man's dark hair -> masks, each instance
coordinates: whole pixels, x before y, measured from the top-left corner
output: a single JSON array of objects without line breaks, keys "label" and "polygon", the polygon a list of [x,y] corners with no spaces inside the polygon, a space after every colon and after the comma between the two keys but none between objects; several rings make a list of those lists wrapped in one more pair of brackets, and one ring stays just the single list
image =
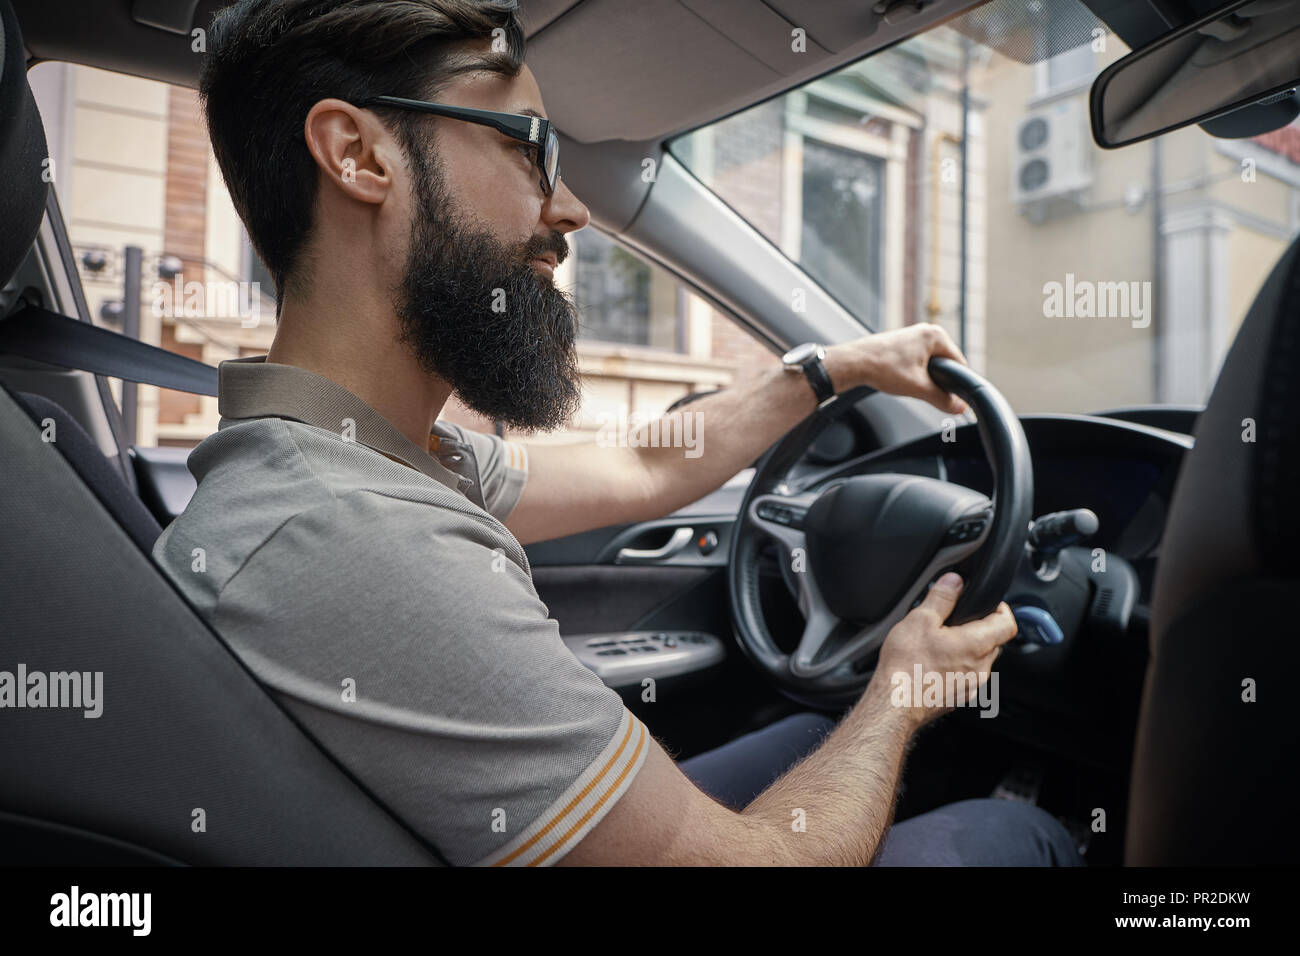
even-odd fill
[{"label": "man's dark hair", "polygon": [[[433,100],[449,80],[468,71],[489,70],[514,77],[522,67],[525,40],[515,0],[240,0],[219,12],[209,30],[200,86],[212,146],[234,205],[277,287],[279,301],[307,278],[302,257],[304,242],[313,226],[318,169],[302,137],[305,118],[314,103],[332,96],[358,105],[374,94]],[[429,144],[428,119],[416,113],[376,108],[409,157]],[[464,43],[493,41],[489,52],[466,52]]]}]

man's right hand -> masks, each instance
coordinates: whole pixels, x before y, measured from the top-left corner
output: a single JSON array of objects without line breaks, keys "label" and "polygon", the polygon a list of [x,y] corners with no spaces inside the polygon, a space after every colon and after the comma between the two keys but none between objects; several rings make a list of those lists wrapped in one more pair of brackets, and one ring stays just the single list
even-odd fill
[{"label": "man's right hand", "polygon": [[[948,571],[931,587],[924,600],[890,631],[881,649],[874,681],[883,681],[882,691],[891,686],[895,675],[906,675],[906,680],[913,683],[918,665],[922,675],[937,674],[949,686],[946,675],[977,673],[979,687],[988,680],[991,667],[1001,647],[1017,634],[1017,625],[1007,604],[1002,602],[996,610],[984,618],[953,627],[944,626],[944,622],[951,613],[962,591],[963,582],[957,574]],[[903,705],[918,728],[964,701],[966,685],[962,680],[951,681],[963,700],[945,702],[942,707]],[[920,698],[919,693],[908,698]]]}]

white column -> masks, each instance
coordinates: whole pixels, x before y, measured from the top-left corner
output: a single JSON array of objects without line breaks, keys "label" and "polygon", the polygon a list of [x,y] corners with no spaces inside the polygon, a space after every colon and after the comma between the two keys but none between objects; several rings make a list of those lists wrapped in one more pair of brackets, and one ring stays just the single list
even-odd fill
[{"label": "white column", "polygon": [[1228,344],[1229,327],[1228,306],[1227,239],[1233,223],[1230,214],[1208,205],[1171,211],[1160,226],[1164,244],[1162,324],[1160,353],[1161,389],[1156,401],[1179,404],[1204,404]]}]

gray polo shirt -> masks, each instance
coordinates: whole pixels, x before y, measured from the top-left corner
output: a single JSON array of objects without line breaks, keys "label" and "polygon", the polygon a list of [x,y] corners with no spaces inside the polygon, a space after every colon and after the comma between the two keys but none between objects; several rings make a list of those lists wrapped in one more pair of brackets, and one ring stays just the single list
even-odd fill
[{"label": "gray polo shirt", "polygon": [[322,375],[256,358],[225,362],[220,366],[219,430],[196,447],[188,461],[199,487],[185,512],[167,528],[153,549],[154,560],[256,675],[317,740],[453,864],[546,865],[554,863],[583,838],[628,788],[647,755],[648,733],[612,692],[568,651],[534,588],[525,552],[503,523],[521,495],[528,468],[523,446],[440,422],[423,450],[353,393]]}]

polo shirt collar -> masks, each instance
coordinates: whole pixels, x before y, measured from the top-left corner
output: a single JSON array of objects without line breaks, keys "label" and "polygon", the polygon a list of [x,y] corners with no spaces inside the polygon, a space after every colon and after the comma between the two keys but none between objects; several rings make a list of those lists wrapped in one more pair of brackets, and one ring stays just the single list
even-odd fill
[{"label": "polo shirt collar", "polygon": [[[409,440],[398,428],[354,393],[332,380],[300,367],[267,362],[265,356],[253,356],[220,362],[218,408],[222,418],[235,421],[269,417],[290,419],[341,435],[348,419],[354,421],[354,441],[416,470],[458,492],[464,492],[473,482],[447,468],[428,452]],[[430,443],[435,447],[447,446],[454,455],[462,448],[454,432],[436,421]]]}]

